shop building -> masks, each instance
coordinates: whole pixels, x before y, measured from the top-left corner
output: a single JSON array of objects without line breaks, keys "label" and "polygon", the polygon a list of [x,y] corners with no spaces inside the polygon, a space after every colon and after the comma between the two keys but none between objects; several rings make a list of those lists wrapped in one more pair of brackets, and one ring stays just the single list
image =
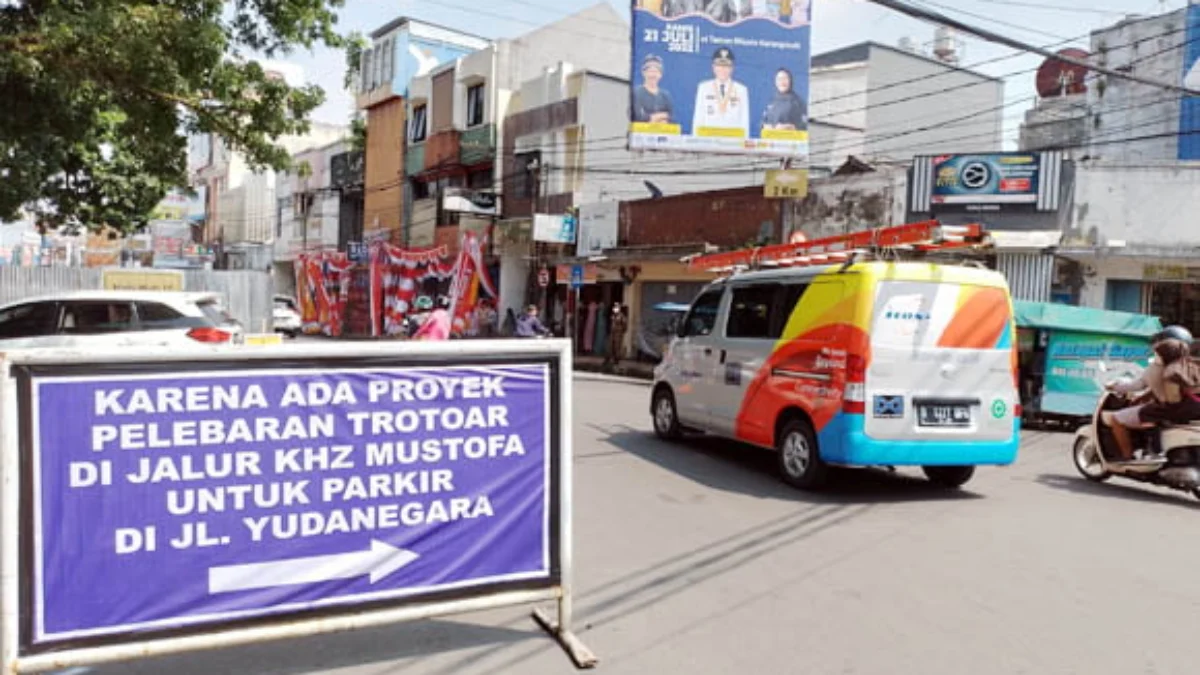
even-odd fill
[{"label": "shop building", "polygon": [[410,124],[406,99],[412,79],[430,74],[437,67],[488,46],[489,40],[436,25],[400,17],[371,33],[372,46],[363,53],[358,74],[356,106],[365,116],[368,130],[364,172],[364,239],[374,241],[383,240],[398,245],[406,244],[405,238],[407,132]]}]

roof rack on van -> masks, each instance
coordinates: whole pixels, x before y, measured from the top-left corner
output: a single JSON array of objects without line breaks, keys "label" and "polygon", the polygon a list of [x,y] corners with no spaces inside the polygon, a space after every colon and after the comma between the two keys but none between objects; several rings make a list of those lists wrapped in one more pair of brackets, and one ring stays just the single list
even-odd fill
[{"label": "roof rack on van", "polygon": [[848,262],[885,251],[914,251],[927,252],[976,247],[988,243],[988,235],[981,224],[951,226],[943,225],[936,219],[896,226],[870,229],[803,242],[776,245],[697,256],[688,261],[689,270],[723,273],[733,273],[750,269],[827,265]]}]

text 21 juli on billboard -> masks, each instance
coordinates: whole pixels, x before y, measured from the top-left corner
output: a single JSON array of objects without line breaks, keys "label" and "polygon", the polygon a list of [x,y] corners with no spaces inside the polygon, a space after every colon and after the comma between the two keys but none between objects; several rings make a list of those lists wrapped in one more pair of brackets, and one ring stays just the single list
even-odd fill
[{"label": "text 21 juli on billboard", "polygon": [[806,158],[809,152],[808,126],[811,0],[633,0],[630,146],[634,148]]}]

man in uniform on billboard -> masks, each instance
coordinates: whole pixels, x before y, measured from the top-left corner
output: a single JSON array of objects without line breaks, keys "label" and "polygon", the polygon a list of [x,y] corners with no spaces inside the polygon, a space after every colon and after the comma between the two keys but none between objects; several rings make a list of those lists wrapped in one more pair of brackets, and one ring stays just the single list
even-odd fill
[{"label": "man in uniform on billboard", "polygon": [[714,79],[701,82],[697,90],[693,118],[692,135],[699,135],[700,130],[705,127],[713,128],[740,129],[743,137],[749,136],[749,99],[747,87],[732,79],[734,60],[734,56],[731,50],[722,46],[714,54],[712,63]]}]

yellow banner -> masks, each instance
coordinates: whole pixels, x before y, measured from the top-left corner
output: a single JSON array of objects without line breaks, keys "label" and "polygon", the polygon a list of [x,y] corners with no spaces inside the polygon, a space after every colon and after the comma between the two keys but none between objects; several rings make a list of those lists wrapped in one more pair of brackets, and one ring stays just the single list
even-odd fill
[{"label": "yellow banner", "polygon": [[764,186],[764,197],[769,198],[804,198],[808,193],[808,169],[790,169],[788,170],[767,170]]},{"label": "yellow banner", "polygon": [[635,133],[642,133],[660,135],[680,135],[682,130],[681,125],[677,124],[665,123],[635,122],[631,124],[631,131]]},{"label": "yellow banner", "polygon": [[734,127],[699,127],[694,134],[699,137],[741,138],[745,137],[745,130]]},{"label": "yellow banner", "polygon": [[112,291],[154,291],[179,292],[184,290],[184,277],[181,272],[169,270],[121,269],[104,269],[102,273],[102,289]]},{"label": "yellow banner", "polygon": [[760,137],[765,140],[792,141],[807,141],[809,138],[809,133],[805,130],[764,129]]}]

